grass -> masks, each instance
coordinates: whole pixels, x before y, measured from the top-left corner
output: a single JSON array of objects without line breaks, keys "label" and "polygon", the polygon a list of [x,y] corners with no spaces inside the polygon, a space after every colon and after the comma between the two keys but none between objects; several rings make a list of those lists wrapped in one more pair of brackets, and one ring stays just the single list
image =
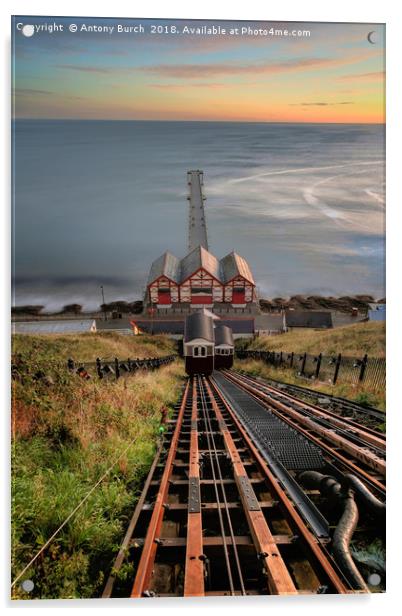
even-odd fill
[{"label": "grass", "polygon": [[300,329],[276,336],[261,336],[252,341],[247,347],[248,349],[292,352],[299,353],[305,353],[331,355],[339,353],[359,357],[365,354],[375,357],[385,357],[385,324],[376,322],[363,322],[323,331]]},{"label": "grass", "polygon": [[347,383],[338,383],[334,385],[330,383],[317,381],[306,381],[306,379],[298,377],[294,371],[290,368],[276,367],[266,364],[263,361],[251,359],[241,360],[236,359],[234,365],[234,369],[249,375],[265,378],[270,378],[287,383],[307,387],[316,391],[348,399],[364,405],[373,406],[381,410],[385,411],[385,392],[383,388],[374,388],[363,383],[358,385]]},{"label": "grass", "polygon": [[174,345],[170,339],[163,335],[153,336],[142,335],[137,337],[122,335],[112,332],[104,332],[96,334],[90,333],[75,335],[56,335],[52,334],[34,335],[13,335],[13,351],[16,355],[20,352],[24,353],[27,348],[32,352],[41,356],[45,354],[49,357],[54,357],[59,361],[64,361],[71,357],[75,360],[84,362],[93,361],[98,357],[102,359],[118,357],[119,359],[153,357],[163,356],[175,351]]},{"label": "grass", "polygon": [[100,335],[64,336],[13,336],[13,353],[19,354],[13,381],[12,506],[12,579],[18,574],[125,448],[130,447],[111,472],[23,578],[32,580],[36,584],[32,593],[25,593],[17,583],[13,598],[86,598],[99,596],[121,541],[140,490],[141,484],[153,458],[157,441],[161,406],[171,407],[178,398],[184,375],[182,365],[176,362],[153,372],[142,372],[116,382],[96,379],[85,381],[65,369],[65,359],[70,356],[88,361],[97,356],[139,357],[164,355],[174,351],[174,343],[165,337],[127,337],[109,333]]},{"label": "grass", "polygon": [[[260,336],[242,346],[248,350],[264,350],[314,354],[333,355],[340,353],[345,356],[361,357],[367,353],[369,357],[385,357],[385,323],[363,322],[323,331],[301,329],[276,336]],[[364,404],[376,407],[385,411],[385,392],[383,387],[374,388],[364,383],[360,384],[343,383],[339,381],[336,385],[330,383],[318,381],[307,381],[297,376],[293,369],[268,365],[260,361],[250,359],[241,361],[237,360],[237,369],[256,376],[276,379],[287,383],[305,386],[329,394],[342,397]]]}]

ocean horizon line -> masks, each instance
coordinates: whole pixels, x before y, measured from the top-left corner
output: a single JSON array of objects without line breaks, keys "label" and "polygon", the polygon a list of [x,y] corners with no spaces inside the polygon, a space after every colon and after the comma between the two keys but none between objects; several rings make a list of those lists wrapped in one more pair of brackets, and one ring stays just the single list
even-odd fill
[{"label": "ocean horizon line", "polygon": [[318,125],[325,126],[329,125],[346,126],[350,125],[369,126],[386,126],[386,122],[322,122],[300,121],[290,121],[236,120],[182,120],[160,119],[127,119],[105,118],[42,118],[20,117],[12,117],[11,122],[20,121],[67,122],[67,121],[76,122],[108,122],[131,123],[135,122],[140,123],[184,123],[182,124],[198,123],[213,124],[211,123],[228,124],[252,124],[299,125]]}]

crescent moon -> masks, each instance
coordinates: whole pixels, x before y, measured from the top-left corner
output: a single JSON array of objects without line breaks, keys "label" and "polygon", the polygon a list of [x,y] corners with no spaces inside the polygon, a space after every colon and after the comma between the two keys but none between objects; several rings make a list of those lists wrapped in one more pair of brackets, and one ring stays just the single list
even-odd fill
[{"label": "crescent moon", "polygon": [[367,38],[368,42],[372,44],[376,44],[377,40],[377,33],[374,31],[370,31],[367,36]]}]

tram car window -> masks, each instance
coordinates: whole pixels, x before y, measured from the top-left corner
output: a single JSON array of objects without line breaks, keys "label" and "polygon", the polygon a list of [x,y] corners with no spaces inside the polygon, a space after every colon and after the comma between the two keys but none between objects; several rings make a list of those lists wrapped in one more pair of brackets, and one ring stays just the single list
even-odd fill
[{"label": "tram car window", "polygon": [[202,311],[198,311],[187,316],[185,323],[184,342],[184,356],[186,373],[190,375],[197,374],[203,374],[208,375],[212,373],[214,368],[214,336],[213,319]]},{"label": "tram car window", "polygon": [[233,366],[234,352],[234,345],[232,329],[226,326],[218,325],[215,329],[215,360],[214,365],[215,369],[230,368]]}]

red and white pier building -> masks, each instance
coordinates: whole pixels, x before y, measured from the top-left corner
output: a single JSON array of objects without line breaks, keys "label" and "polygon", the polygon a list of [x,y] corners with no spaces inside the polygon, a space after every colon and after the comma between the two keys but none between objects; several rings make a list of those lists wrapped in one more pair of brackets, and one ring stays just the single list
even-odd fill
[{"label": "red and white pier building", "polygon": [[189,253],[181,260],[167,251],[152,263],[147,284],[146,301],[147,307],[164,308],[183,308],[207,306],[211,309],[221,307],[246,308],[256,304],[256,291],[254,279],[247,261],[234,251],[219,260],[209,251],[204,206],[205,198],[202,191],[203,181],[203,172],[199,170],[188,171],[187,175],[189,190]]}]

